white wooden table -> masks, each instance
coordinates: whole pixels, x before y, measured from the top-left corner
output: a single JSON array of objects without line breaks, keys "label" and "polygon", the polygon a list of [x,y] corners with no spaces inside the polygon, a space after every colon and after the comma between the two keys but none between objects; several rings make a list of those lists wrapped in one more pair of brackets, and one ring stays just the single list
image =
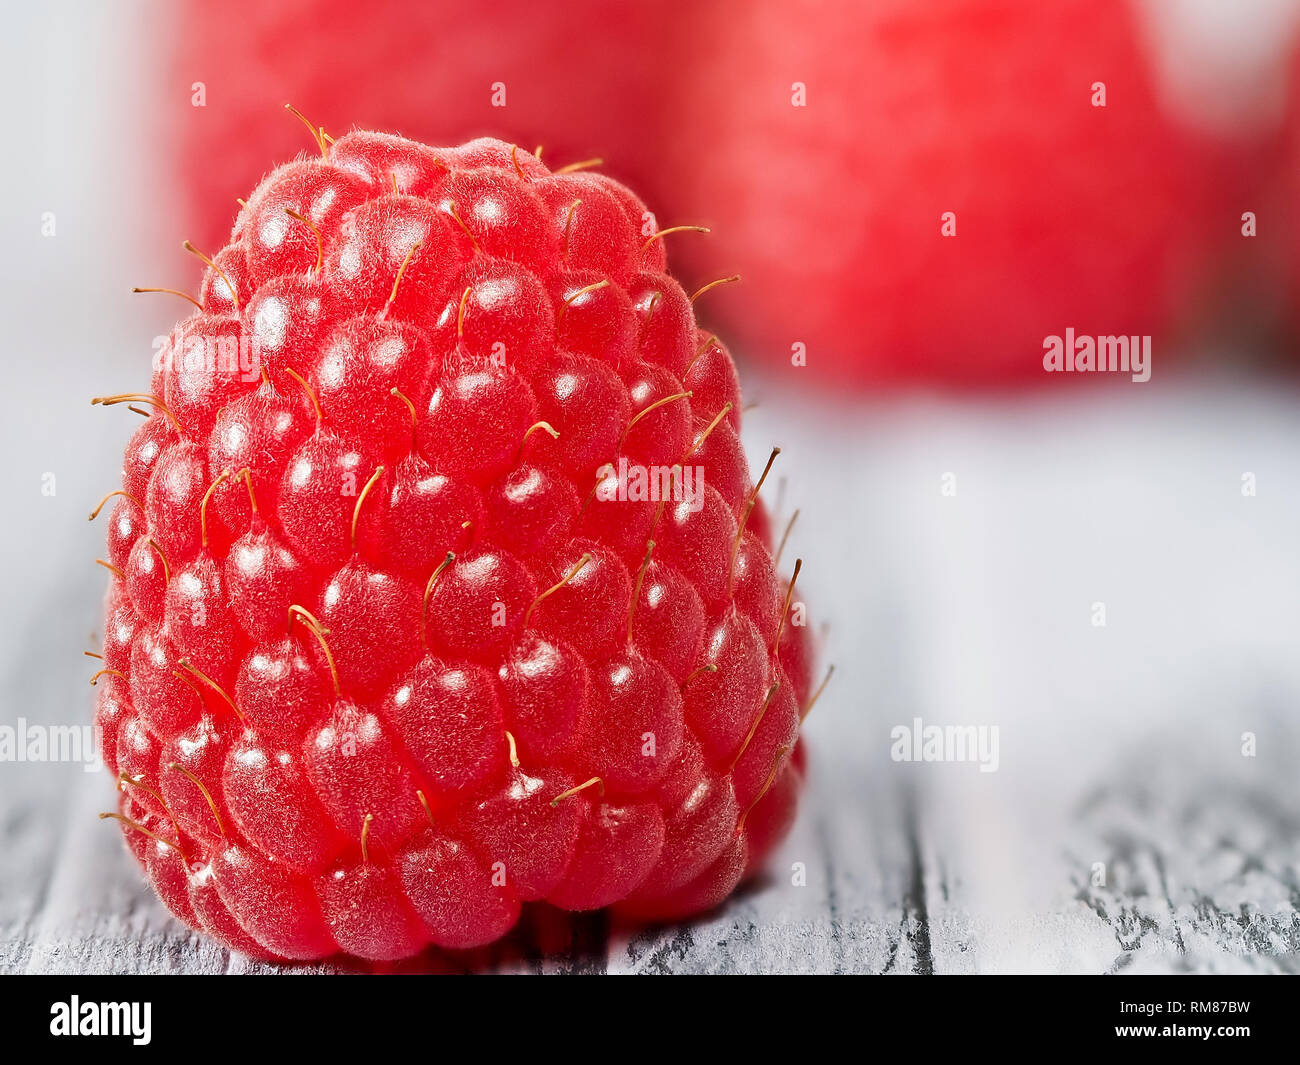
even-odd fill
[{"label": "white wooden table", "polygon": [[[767,874],[706,919],[649,931],[538,909],[505,944],[469,957],[426,956],[400,968],[664,972],[1077,972],[1300,971],[1300,428],[1300,401],[1281,392],[1220,382],[1188,387],[1156,382],[1008,401],[895,400],[858,408],[815,409],[769,382],[752,387],[747,433],[752,455],[781,443],[786,510],[803,508],[788,554],[806,559],[800,583],[816,619],[827,619],[836,677],[809,720],[810,780],[797,825]],[[242,972],[264,968],[215,947],[172,922],[142,883],[114,831],[93,816],[111,804],[111,781],[75,766],[0,765],[0,972]],[[80,723],[92,709],[80,653],[96,624],[99,579],[88,564],[103,531],[84,522],[127,424],[91,418],[79,466],[55,499],[23,507],[0,547],[19,561],[0,639],[4,719]],[[917,717],[929,724],[999,726],[999,767],[891,761],[890,730]],[[1241,495],[1242,473],[1256,474],[1257,495]],[[941,494],[943,474],[956,474],[957,495]],[[1241,755],[1245,732],[1255,734],[1255,757]],[[1105,603],[1107,625],[1093,626],[1095,602]],[[792,884],[794,863],[804,867],[806,885]]]}]

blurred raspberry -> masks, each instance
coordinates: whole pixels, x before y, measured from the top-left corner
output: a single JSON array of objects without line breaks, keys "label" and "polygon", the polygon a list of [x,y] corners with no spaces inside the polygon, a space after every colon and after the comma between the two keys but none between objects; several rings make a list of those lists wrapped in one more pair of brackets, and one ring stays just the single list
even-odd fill
[{"label": "blurred raspberry", "polygon": [[[301,132],[280,108],[288,101],[336,135],[355,126],[388,130],[431,143],[454,143],[485,134],[516,141],[529,153],[540,143],[553,166],[600,156],[613,176],[634,180],[659,153],[658,122],[665,66],[681,18],[649,5],[577,0],[555,5],[523,0],[501,0],[483,7],[444,0],[286,0],[277,4],[232,0],[221,5],[186,3],[167,39],[167,91],[161,98],[162,142],[173,155],[167,162],[180,177],[186,231],[201,246],[218,246],[228,232],[236,201],[263,176],[268,160],[286,158],[301,148]],[[205,106],[192,106],[193,85],[201,81]]]},{"label": "blurred raspberry", "polygon": [[[1043,5],[994,0],[837,4],[803,0],[778,5],[719,0],[705,5],[678,57],[673,136],[654,188],[672,191],[673,212],[663,224],[687,221],[714,226],[713,238],[680,244],[690,274],[703,280],[736,270],[745,282],[712,298],[743,352],[766,359],[793,381],[997,383],[1041,376],[1044,338],[1072,327],[1082,335],[1153,335],[1160,351],[1201,280],[1209,242],[1227,238],[1218,175],[1205,147],[1174,127],[1158,105],[1142,40],[1127,5],[1068,0]],[[791,371],[792,347],[806,345],[807,370]],[[956,236],[942,236],[947,211]]]}]

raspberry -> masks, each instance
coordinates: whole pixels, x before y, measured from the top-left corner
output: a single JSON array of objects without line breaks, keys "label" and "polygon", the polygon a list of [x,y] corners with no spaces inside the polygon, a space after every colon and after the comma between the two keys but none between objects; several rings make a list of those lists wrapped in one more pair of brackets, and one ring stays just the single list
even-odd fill
[{"label": "raspberry", "polygon": [[172,914],[233,950],[274,959],[313,959],[339,952],[395,960],[426,947],[468,949],[502,937],[532,901],[576,910],[615,906],[640,919],[675,918],[715,905],[764,859],[790,824],[801,774],[794,763],[800,718],[810,704],[807,630],[793,581],[778,580],[768,520],[739,442],[739,390],[733,362],[717,338],[696,328],[691,302],[665,273],[662,242],[641,235],[643,207],[631,192],[595,173],[559,174],[501,141],[438,150],[382,133],[354,132],[325,147],[324,159],[280,167],[254,192],[204,279],[202,308],[173,331],[150,394],[102,398],[155,407],[129,444],[110,519],[104,666],[96,717],[105,760],[120,777],[118,817],[127,843]]},{"label": "raspberry", "polygon": [[[527,0],[496,0],[490,9],[403,0],[373,0],[362,10],[351,0],[296,0],[288,7],[233,0],[223,13],[195,4],[177,12],[175,30],[155,42],[163,82],[188,86],[203,77],[203,100],[184,92],[171,101],[160,92],[152,102],[159,146],[169,152],[190,228],[212,243],[228,233],[227,207],[265,172],[265,163],[295,146],[294,129],[265,102],[291,95],[309,115],[331,125],[355,119],[417,137],[467,138],[487,128],[520,141],[519,165],[529,177],[545,178],[549,171],[531,156],[539,142],[550,159],[576,159],[599,154],[629,178],[660,155],[664,72],[674,70],[675,43],[691,22],[684,10],[665,14],[645,5],[573,0],[559,6]],[[330,155],[332,164],[375,183],[396,181],[402,192],[435,200],[445,179],[444,163],[463,171],[510,166],[510,144],[485,138],[448,150],[354,142]]]},{"label": "raspberry", "polygon": [[[667,137],[655,173],[676,214],[715,227],[716,240],[682,242],[685,276],[715,276],[720,261],[744,275],[746,292],[720,293],[714,310],[748,351],[772,354],[773,368],[790,372],[800,343],[809,376],[825,385],[940,381],[980,385],[1039,379],[1044,339],[1073,325],[1080,333],[1142,335],[1169,332],[1209,271],[1224,191],[1225,152],[1181,128],[1164,112],[1134,4],[1064,0],[1046,5],[1007,0],[899,0],[829,5],[812,0],[776,5],[719,0],[703,6],[677,51],[669,114],[710,116]],[[1093,106],[1098,83],[1105,84],[1105,107]]]}]

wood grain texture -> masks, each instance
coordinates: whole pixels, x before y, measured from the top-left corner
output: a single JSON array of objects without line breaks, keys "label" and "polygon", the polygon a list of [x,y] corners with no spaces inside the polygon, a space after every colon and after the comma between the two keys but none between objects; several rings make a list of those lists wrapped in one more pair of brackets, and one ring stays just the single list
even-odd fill
[{"label": "wood grain texture", "polygon": [[[800,584],[814,618],[831,621],[828,655],[838,674],[808,722],[809,782],[796,826],[761,879],[697,922],[641,929],[534,907],[502,944],[466,956],[424,955],[396,971],[588,973],[1300,972],[1300,661],[1295,603],[1300,602],[1300,403],[1250,390],[1127,390],[1043,405],[951,402],[844,409],[763,403],[746,422],[751,454],[778,440],[790,488],[780,510],[804,509],[787,555],[806,558]],[[112,781],[74,765],[2,765],[0,778],[0,972],[285,972],[231,955],[171,921],[142,880],[114,830],[94,817],[112,804]],[[0,634],[6,721],[85,722],[91,712],[79,655],[99,613],[90,580],[57,561],[30,597],[42,610],[7,619]],[[893,762],[889,731],[916,718],[939,724],[998,726],[1000,766],[987,775],[971,764]],[[82,501],[58,499],[49,508],[50,543],[91,556],[101,531],[87,526]],[[1247,499],[1239,490],[1242,471],[1258,471],[1261,494]],[[940,477],[956,472],[957,496],[940,495]],[[1107,626],[1089,624],[1095,601],[1107,605]],[[353,971],[333,962],[288,971]],[[1247,733],[1259,750],[1242,754]]]},{"label": "wood grain texture", "polygon": [[[658,929],[614,925],[602,914],[570,916],[546,907],[531,907],[509,939],[489,949],[456,956],[434,952],[380,971],[563,973],[852,973],[911,974],[1016,970],[1099,972],[1222,971],[1296,972],[1300,967],[1300,824],[1263,790],[1227,784],[1193,798],[1150,780],[1099,791],[1080,804],[1073,821],[1074,843],[1058,853],[1058,906],[994,920],[964,897],[963,882],[979,875],[978,869],[955,869],[930,843],[923,815],[896,773],[849,817],[842,803],[853,767],[821,752],[801,820],[763,878],[741,890],[718,911],[696,921]],[[141,878],[116,833],[93,818],[110,783],[100,774],[81,776],[52,834],[34,807],[12,808],[4,825],[5,850],[22,858],[4,864],[0,971],[42,973],[240,973],[365,971],[366,965],[332,963],[279,968],[229,954],[171,920]],[[1105,862],[1105,883],[1097,884],[1093,861]],[[791,884],[799,864],[806,873],[806,886]]]}]

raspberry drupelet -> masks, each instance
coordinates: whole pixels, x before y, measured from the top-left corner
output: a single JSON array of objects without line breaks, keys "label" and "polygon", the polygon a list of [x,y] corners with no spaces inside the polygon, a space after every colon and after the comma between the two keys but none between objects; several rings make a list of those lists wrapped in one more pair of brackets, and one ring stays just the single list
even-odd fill
[{"label": "raspberry drupelet", "polygon": [[812,646],[793,582],[777,578],[769,521],[739,441],[741,410],[737,372],[724,345],[696,325],[691,301],[666,271],[665,242],[632,192],[593,170],[551,170],[534,155],[490,138],[438,149],[386,134],[355,131],[335,140],[315,130],[322,154],[275,169],[242,206],[229,244],[210,258],[198,310],[176,326],[155,366],[151,392],[100,399],[152,407],[131,440],[109,518],[106,626],[96,721],[105,761],[119,781],[118,819],[127,843],[172,914],[233,950],[268,959],[315,959],[341,952],[377,960],[486,944],[505,934],[532,900],[578,911],[610,906],[634,919],[671,920],[713,907],[765,858],[791,824],[802,776],[798,729],[811,700]]}]

